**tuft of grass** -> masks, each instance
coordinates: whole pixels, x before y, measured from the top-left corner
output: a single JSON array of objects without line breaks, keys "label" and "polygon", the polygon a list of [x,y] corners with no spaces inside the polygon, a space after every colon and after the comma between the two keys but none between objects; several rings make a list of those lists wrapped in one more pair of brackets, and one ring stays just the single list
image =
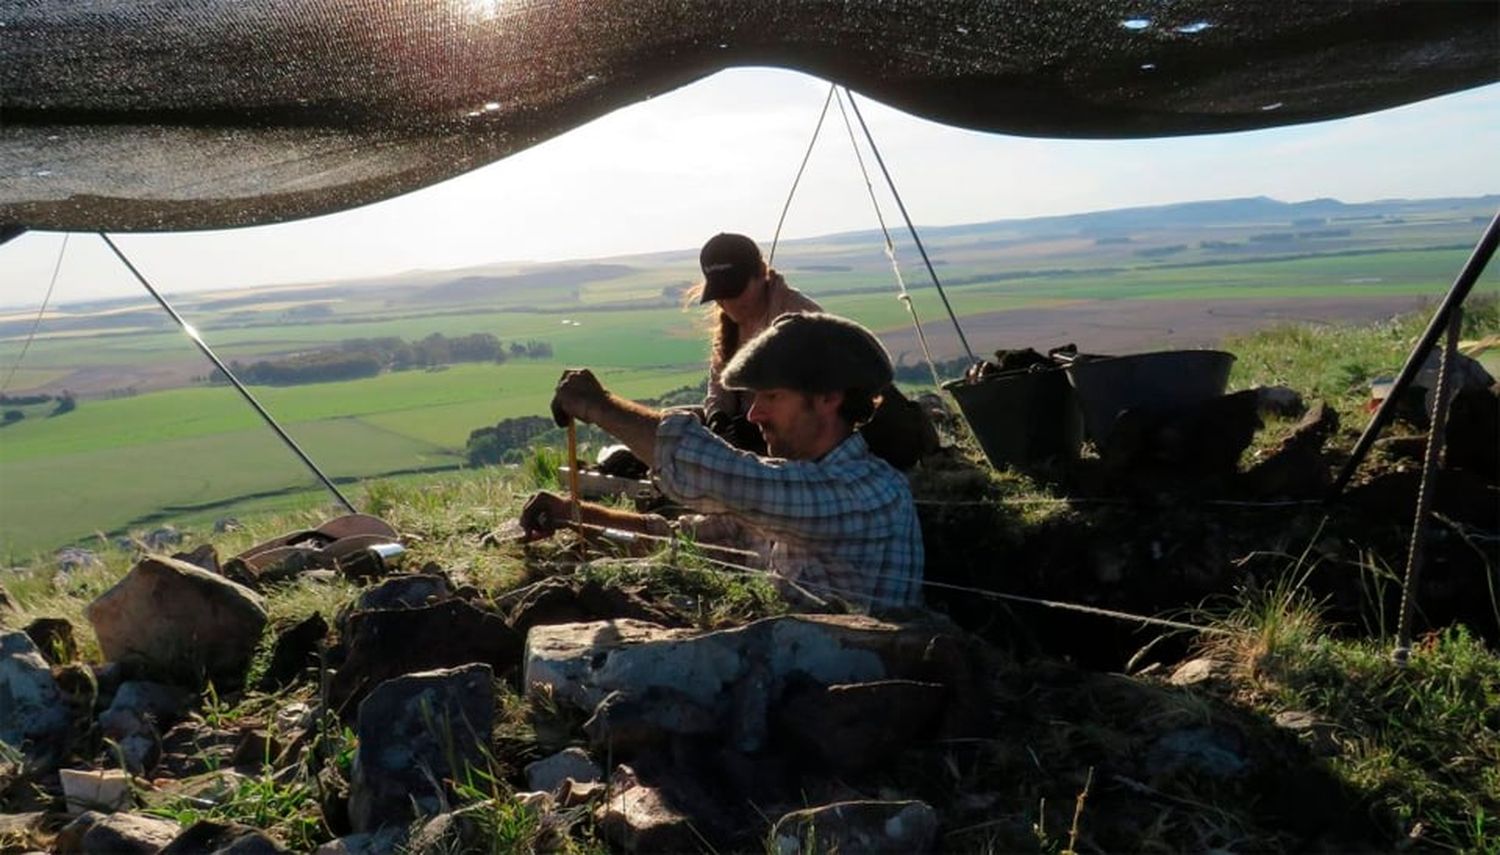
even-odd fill
[{"label": "tuft of grass", "polygon": [[296,851],[310,851],[330,837],[322,821],[314,789],[301,779],[284,780],[266,767],[261,774],[240,779],[221,801],[205,806],[199,800],[175,799],[141,812],[175,821],[185,828],[201,820],[216,820],[234,822],[262,830]]},{"label": "tuft of grass", "polygon": [[578,576],[612,586],[637,588],[648,601],[668,603],[690,616],[698,628],[713,629],[788,612],[789,607],[766,574],[753,569],[724,566],[724,559],[735,565],[744,559],[738,556],[724,556],[687,541],[680,541],[675,551],[665,549],[646,559],[611,560],[602,558],[579,566]]},{"label": "tuft of grass", "polygon": [[1343,638],[1323,623],[1318,608],[1298,586],[1304,570],[1262,590],[1244,593],[1238,606],[1218,624],[1232,633],[1205,643],[1206,653],[1235,662],[1244,681],[1239,688],[1240,701],[1270,715],[1286,710],[1306,711],[1329,726],[1340,753],[1330,761],[1331,770],[1388,821],[1389,839],[1454,851],[1493,851],[1500,840],[1494,807],[1500,804],[1500,657],[1461,624],[1423,638],[1405,668],[1392,661],[1390,637]]}]

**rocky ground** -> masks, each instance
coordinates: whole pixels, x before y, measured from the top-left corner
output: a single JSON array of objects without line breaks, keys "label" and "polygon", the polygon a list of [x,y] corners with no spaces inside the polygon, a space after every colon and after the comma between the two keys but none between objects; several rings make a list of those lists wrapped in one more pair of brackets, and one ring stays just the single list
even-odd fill
[{"label": "rocky ground", "polygon": [[[998,474],[959,449],[925,460],[914,477],[929,557],[929,610],[870,617],[841,612],[796,613],[760,578],[730,573],[687,545],[642,559],[582,554],[569,540],[522,546],[465,498],[372,496],[384,517],[339,518],[247,548],[230,533],[134,555],[126,573],[49,568],[51,597],[0,597],[0,852],[581,852],[1340,851],[1493,845],[1500,671],[1494,664],[1497,490],[1482,457],[1452,456],[1439,484],[1426,580],[1417,591],[1424,644],[1409,670],[1395,672],[1383,652],[1400,587],[1392,581],[1406,540],[1416,482],[1409,448],[1388,444],[1341,504],[1319,502],[1350,438],[1332,411],[1264,388],[1136,423],[1133,436],[1069,468]],[[1366,761],[1391,728],[1427,733],[1414,703],[1435,685],[1456,686],[1429,742],[1394,748],[1378,772]],[[1279,435],[1238,463],[1264,422],[1280,419]],[[1434,788],[1418,799],[1399,787],[1430,765]],[[1443,824],[1468,812],[1468,830]]]}]

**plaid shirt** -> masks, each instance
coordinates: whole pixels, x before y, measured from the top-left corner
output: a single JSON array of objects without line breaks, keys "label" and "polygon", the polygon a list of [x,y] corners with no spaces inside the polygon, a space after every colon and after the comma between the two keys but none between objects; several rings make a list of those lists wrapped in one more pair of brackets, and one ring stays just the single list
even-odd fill
[{"label": "plaid shirt", "polygon": [[920,604],[924,551],[910,488],[903,474],[870,453],[863,437],[856,432],[819,460],[797,461],[762,457],[733,448],[685,412],[665,414],[656,433],[656,481],[668,498],[706,514],[723,514],[758,533],[765,543],[768,569],[819,596],[834,596],[868,608]]}]

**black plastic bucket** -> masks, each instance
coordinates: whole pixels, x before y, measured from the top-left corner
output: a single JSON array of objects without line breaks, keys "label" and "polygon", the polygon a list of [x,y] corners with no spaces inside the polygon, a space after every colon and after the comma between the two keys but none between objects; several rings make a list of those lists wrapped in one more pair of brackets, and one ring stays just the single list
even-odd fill
[{"label": "black plastic bucket", "polygon": [[1181,350],[1098,358],[1081,357],[1065,369],[1081,410],[1086,436],[1100,447],[1105,443],[1120,412],[1127,409],[1148,408],[1172,408],[1200,403],[1224,395],[1235,356],[1227,352],[1212,350]]},{"label": "black plastic bucket", "polygon": [[1037,370],[1015,371],[992,375],[973,383],[963,380],[946,381],[941,387],[953,396],[991,465],[997,467],[1022,467],[1052,459],[1071,460],[1077,457],[1082,437],[1082,421],[1071,387],[1061,367]]}]

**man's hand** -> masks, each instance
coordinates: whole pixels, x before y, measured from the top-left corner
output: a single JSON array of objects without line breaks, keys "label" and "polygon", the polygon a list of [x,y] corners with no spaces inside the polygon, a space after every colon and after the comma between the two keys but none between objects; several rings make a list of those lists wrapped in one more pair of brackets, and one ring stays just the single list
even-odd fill
[{"label": "man's hand", "polygon": [[551,406],[554,421],[559,426],[567,426],[574,418],[593,424],[596,417],[590,417],[608,398],[608,393],[589,369],[570,369],[565,371],[557,384]]},{"label": "man's hand", "polygon": [[568,499],[546,491],[539,491],[527,501],[521,512],[519,521],[527,541],[548,538],[571,520],[573,505]]}]

